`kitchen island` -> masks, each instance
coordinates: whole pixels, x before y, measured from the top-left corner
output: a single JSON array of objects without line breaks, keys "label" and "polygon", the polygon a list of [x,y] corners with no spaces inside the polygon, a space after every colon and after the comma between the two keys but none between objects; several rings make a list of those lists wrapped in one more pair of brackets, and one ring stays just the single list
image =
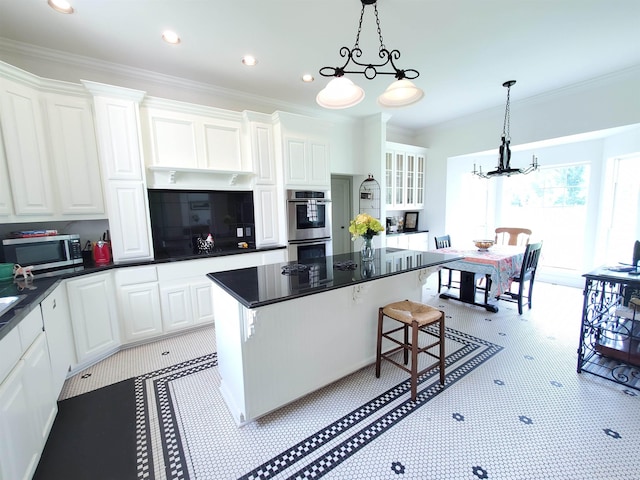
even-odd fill
[{"label": "kitchen island", "polygon": [[374,362],[375,356],[377,313],[379,307],[391,302],[406,299],[421,301],[423,286],[428,276],[448,262],[460,259],[457,255],[385,248],[376,250],[374,260],[362,263],[359,253],[337,255],[298,262],[280,263],[207,274],[213,282],[213,297],[218,363],[221,380],[221,393],[236,423],[243,425]]}]

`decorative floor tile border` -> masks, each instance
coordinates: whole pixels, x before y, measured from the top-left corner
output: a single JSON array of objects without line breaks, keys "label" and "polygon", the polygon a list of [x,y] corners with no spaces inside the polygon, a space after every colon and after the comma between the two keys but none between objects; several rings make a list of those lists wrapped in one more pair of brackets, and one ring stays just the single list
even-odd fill
[{"label": "decorative floor tile border", "polygon": [[[289,478],[313,479],[322,477],[363,448],[370,444],[391,428],[501,351],[503,347],[446,326],[446,338],[461,346],[447,356],[445,384],[440,386],[437,371],[430,371],[419,378],[419,384],[423,389],[419,390],[416,402],[402,398],[411,391],[408,379],[381,394],[243,475],[242,480],[267,480],[284,474],[289,469],[299,468]],[[136,429],[138,441],[138,479],[177,480],[188,480],[190,459],[184,450],[169,384],[173,381],[216,366],[218,357],[214,353],[140,376],[136,378]],[[164,465],[154,465],[151,454],[154,446],[162,445]],[[328,445],[329,449],[314,459],[308,460],[318,447]]]}]

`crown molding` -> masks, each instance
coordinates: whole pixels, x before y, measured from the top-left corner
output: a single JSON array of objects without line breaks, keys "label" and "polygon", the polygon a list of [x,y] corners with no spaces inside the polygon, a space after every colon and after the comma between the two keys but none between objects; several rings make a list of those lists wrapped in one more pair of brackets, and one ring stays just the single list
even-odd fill
[{"label": "crown molding", "polygon": [[[319,112],[317,108],[312,107],[308,108],[285,100],[271,98],[221,87],[205,83],[116,63],[99,60],[89,57],[78,55],[7,39],[0,36],[0,54],[4,52],[9,55],[22,57],[45,64],[50,63],[57,65],[78,68],[88,71],[83,76],[82,83],[89,80],[90,72],[93,71],[108,75],[115,75],[121,78],[172,89],[176,91],[185,91],[220,98],[237,105],[240,111],[247,109],[257,110],[269,114],[279,110],[337,121],[343,121],[352,119],[351,117],[330,112]],[[229,110],[226,106],[221,108]],[[28,71],[24,73],[30,75]]]}]

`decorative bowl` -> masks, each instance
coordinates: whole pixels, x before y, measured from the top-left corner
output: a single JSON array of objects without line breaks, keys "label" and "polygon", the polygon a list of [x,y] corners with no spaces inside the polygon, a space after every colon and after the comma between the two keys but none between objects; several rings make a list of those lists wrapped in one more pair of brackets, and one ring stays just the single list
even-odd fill
[{"label": "decorative bowl", "polygon": [[481,251],[486,251],[495,244],[495,240],[490,240],[486,239],[484,240],[474,240],[474,243],[477,248]]}]

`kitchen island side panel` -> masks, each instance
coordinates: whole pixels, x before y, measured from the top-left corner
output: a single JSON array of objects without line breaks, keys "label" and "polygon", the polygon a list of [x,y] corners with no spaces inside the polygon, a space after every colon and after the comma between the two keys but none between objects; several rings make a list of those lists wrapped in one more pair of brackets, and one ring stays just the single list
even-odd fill
[{"label": "kitchen island side panel", "polygon": [[[374,362],[375,355],[378,308],[388,303],[405,299],[421,301],[426,270],[417,270],[354,285],[250,309],[243,306],[221,288],[214,284],[214,301],[217,342],[222,394],[236,422],[241,425],[270,412]],[[372,371],[371,382],[377,381]]]}]

